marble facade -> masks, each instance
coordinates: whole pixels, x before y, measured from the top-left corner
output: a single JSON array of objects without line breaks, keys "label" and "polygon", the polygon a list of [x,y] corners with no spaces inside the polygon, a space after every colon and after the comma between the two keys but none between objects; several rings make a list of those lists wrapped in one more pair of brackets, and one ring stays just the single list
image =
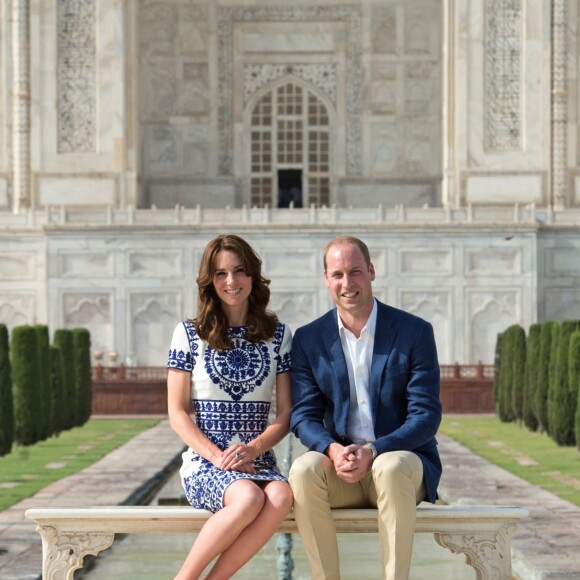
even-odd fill
[{"label": "marble facade", "polygon": [[[322,247],[331,236],[347,231],[364,238],[370,245],[378,272],[376,287],[379,298],[416,313],[434,322],[442,363],[492,362],[496,334],[510,324],[580,317],[580,240],[579,9],[573,0],[312,0],[301,4],[255,0],[0,0],[0,321],[10,325],[48,321],[49,327],[90,327],[94,349],[142,364],[162,364],[174,322],[195,312],[195,273],[203,244],[219,231],[241,232],[263,255],[266,274],[272,278],[273,308],[295,328],[331,306],[320,273]],[[301,169],[304,176],[304,206],[310,206],[308,177],[316,174],[305,150],[299,161],[264,160],[269,151],[263,149],[259,170],[253,168],[252,135],[265,129],[256,125],[256,110],[270,97],[277,122],[285,121],[276,92],[289,84],[306,93],[328,120],[328,167],[317,167],[330,180],[326,207],[287,210],[252,207],[251,184],[254,174],[277,183],[279,169]],[[303,128],[304,143],[314,144],[321,118],[305,113],[291,118]]]}]

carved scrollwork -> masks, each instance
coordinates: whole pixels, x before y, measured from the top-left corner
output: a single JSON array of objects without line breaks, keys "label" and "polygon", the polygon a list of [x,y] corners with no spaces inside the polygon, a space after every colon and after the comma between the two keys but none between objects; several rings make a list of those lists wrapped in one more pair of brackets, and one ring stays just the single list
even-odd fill
[{"label": "carved scrollwork", "polygon": [[463,553],[466,557],[466,563],[476,570],[476,580],[509,580],[511,576],[511,547],[510,537],[517,527],[515,524],[507,524],[500,527],[496,533],[481,533],[477,535],[434,533],[434,538],[438,544],[454,553]]},{"label": "carved scrollwork", "polygon": [[36,529],[42,538],[44,556],[43,561],[43,580],[73,580],[73,572],[83,567],[83,560],[86,555],[91,555],[95,556],[112,545],[114,538],[114,533],[92,533],[88,534],[62,533],[54,526],[40,526]]}]

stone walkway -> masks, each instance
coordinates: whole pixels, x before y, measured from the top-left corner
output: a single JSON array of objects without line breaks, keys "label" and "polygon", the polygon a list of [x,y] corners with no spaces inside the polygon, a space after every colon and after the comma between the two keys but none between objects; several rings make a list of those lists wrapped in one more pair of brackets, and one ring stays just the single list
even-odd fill
[{"label": "stone walkway", "polygon": [[[136,437],[95,464],[79,473],[52,484],[35,495],[0,513],[0,579],[5,580],[40,580],[41,560],[41,542],[32,522],[24,518],[24,511],[31,507],[58,505],[63,506],[133,504],[145,504],[180,462],[181,442],[165,421]],[[531,518],[521,523],[513,537],[512,550],[513,571],[520,578],[526,580],[580,580],[580,509],[535,486],[531,485],[474,455],[461,445],[440,434],[438,438],[445,473],[439,490],[442,498],[446,503],[515,505],[528,508]]]}]

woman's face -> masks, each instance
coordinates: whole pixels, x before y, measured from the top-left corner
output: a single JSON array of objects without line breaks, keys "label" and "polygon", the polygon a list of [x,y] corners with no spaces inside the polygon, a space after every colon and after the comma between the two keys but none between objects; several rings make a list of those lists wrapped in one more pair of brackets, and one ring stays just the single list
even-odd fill
[{"label": "woman's face", "polygon": [[223,307],[227,310],[234,308],[247,307],[252,287],[252,278],[245,273],[241,259],[236,253],[226,250],[222,250],[216,256],[214,262],[214,267],[213,284],[217,295],[221,302]]}]

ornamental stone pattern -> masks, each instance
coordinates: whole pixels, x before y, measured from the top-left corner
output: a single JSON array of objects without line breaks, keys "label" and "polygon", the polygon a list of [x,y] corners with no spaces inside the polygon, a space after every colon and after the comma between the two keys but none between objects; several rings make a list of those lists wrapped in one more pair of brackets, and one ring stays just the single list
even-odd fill
[{"label": "ornamental stone pattern", "polygon": [[485,49],[485,145],[487,151],[520,150],[522,145],[521,74],[522,61],[522,11],[521,0],[487,0],[486,7],[487,27]]},{"label": "ornamental stone pattern", "polygon": [[96,9],[95,0],[60,0],[57,4],[57,89],[58,93],[57,112],[57,136],[59,153],[86,152],[96,152]]}]

